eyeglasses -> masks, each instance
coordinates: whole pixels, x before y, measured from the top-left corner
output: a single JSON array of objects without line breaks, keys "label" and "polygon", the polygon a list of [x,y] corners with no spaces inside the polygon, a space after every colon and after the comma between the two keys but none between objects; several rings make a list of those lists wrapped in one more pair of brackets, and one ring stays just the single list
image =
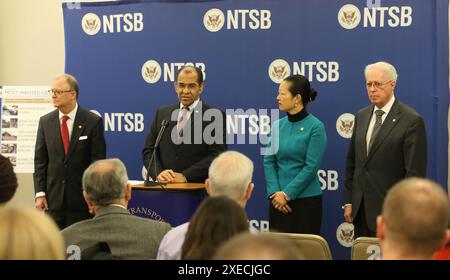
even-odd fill
[{"label": "eyeglasses", "polygon": [[183,83],[175,83],[176,88],[182,90],[186,88],[189,90],[194,90],[198,87],[200,86],[196,83],[185,84]]},{"label": "eyeglasses", "polygon": [[74,91],[72,90],[61,90],[51,89],[47,91],[51,94],[54,94],[58,96],[59,96],[64,93]]},{"label": "eyeglasses", "polygon": [[372,85],[375,89],[379,89],[383,86],[391,82],[393,80],[388,80],[390,81],[384,82],[385,83],[375,81],[373,82],[368,82],[367,81],[366,86],[368,89],[372,88]]}]

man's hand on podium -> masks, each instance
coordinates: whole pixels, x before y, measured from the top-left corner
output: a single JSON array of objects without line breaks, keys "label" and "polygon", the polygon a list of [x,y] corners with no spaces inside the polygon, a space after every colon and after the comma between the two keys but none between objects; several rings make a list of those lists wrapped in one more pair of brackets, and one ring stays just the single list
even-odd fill
[{"label": "man's hand on podium", "polygon": [[169,169],[162,171],[158,176],[157,178],[158,182],[167,183],[186,183],[187,181],[186,177],[181,173],[175,172],[173,170]]}]

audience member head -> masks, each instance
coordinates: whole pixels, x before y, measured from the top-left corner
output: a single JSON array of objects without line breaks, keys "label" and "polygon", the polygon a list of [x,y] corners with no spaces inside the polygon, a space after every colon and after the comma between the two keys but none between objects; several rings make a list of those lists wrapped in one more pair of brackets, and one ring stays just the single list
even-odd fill
[{"label": "audience member head", "polygon": [[0,205],[5,203],[9,201],[15,193],[18,185],[16,175],[13,169],[13,167],[9,159],[1,155],[0,156]]},{"label": "audience member head", "polygon": [[448,237],[446,232],[449,216],[449,199],[441,187],[430,180],[417,178],[410,178],[401,181],[392,187],[386,197],[383,206],[382,213],[377,219],[377,236],[380,240],[382,259],[431,259],[432,255],[437,249],[442,247],[447,243]]},{"label": "audience member head", "polygon": [[131,186],[128,182],[128,177],[126,169],[123,163],[117,158],[112,159],[98,160],[91,164],[85,171],[83,175],[82,181],[84,193],[83,193],[86,201],[93,213],[98,210],[98,208],[107,206],[111,204],[120,204],[127,207],[128,202],[131,198]]},{"label": "audience member head", "polygon": [[0,260],[61,260],[65,258],[64,244],[62,236],[58,228],[51,218],[45,214],[31,209],[24,209],[5,207],[0,210]]},{"label": "audience member head", "polygon": [[230,239],[220,247],[214,257],[217,260],[304,260],[305,258],[298,248],[291,241],[284,237],[275,235],[268,233],[260,233],[256,234],[248,233],[242,233]]},{"label": "audience member head", "polygon": [[209,168],[209,178],[205,181],[207,193],[211,196],[215,196],[224,195],[238,202],[243,207],[245,207],[246,203],[250,197],[254,187],[252,181],[253,171],[254,169],[252,161],[246,156],[236,151],[227,151],[222,153],[214,159]]},{"label": "audience member head", "polygon": [[218,196],[205,199],[201,204],[194,214],[189,225],[182,248],[181,254],[181,258],[187,260],[211,259],[218,247],[224,242],[235,235],[249,230],[249,226],[246,213],[242,207],[235,201],[225,196]]}]

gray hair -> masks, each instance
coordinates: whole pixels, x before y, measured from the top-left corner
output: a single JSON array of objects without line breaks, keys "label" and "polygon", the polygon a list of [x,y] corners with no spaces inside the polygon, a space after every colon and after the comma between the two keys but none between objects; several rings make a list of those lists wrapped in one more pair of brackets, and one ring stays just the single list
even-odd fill
[{"label": "gray hair", "polygon": [[94,204],[102,206],[107,206],[115,200],[125,198],[125,187],[128,182],[128,177],[126,169],[122,161],[116,158],[111,159],[99,160],[91,164],[85,171],[82,179],[83,189]]},{"label": "gray hair", "polygon": [[78,99],[79,86],[78,83],[77,79],[73,76],[69,74],[66,73],[55,77],[55,80],[64,79],[65,81],[69,86],[69,90],[72,90],[76,92],[76,98]]},{"label": "gray hair", "polygon": [[227,196],[237,201],[241,200],[244,196],[248,186],[252,181],[252,177],[254,168],[253,163],[248,157],[236,151],[227,151],[222,153],[214,159],[209,168],[209,178],[211,185],[211,190],[214,196],[223,195]]},{"label": "gray hair", "polygon": [[367,78],[368,72],[374,69],[378,69],[383,71],[386,75],[389,81],[397,81],[398,75],[396,70],[394,66],[389,63],[384,61],[380,61],[372,64],[367,65],[365,68],[365,76],[367,80]]}]

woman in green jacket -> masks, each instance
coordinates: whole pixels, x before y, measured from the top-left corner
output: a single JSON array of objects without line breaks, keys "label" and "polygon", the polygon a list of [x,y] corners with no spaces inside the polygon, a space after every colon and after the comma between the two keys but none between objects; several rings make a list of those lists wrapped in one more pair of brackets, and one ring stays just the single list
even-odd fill
[{"label": "woman in green jacket", "polygon": [[327,139],[325,128],[322,122],[314,116],[306,111],[306,105],[317,97],[317,92],[311,88],[309,81],[303,75],[291,75],[283,80],[280,84],[277,99],[279,110],[288,114],[273,124],[271,132],[270,154],[266,154],[264,158],[264,166],[267,192],[271,203],[269,207],[269,223],[270,229],[282,232],[320,234],[322,215],[322,192],[317,174],[325,152]]}]

